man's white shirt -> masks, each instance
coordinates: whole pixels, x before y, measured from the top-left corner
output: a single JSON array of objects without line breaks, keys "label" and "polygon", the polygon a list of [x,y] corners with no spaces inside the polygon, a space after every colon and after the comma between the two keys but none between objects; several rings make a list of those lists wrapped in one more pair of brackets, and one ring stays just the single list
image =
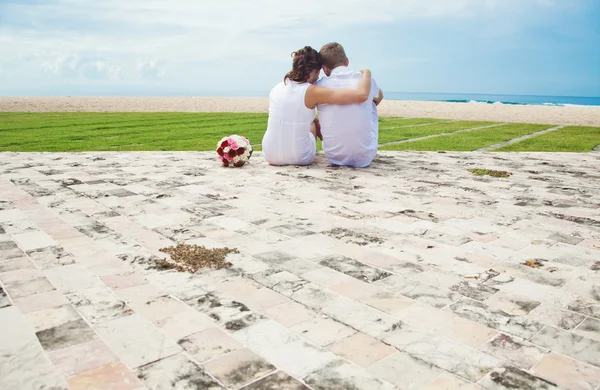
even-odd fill
[{"label": "man's white shirt", "polygon": [[[376,154],[378,145],[378,123],[377,108],[373,100],[379,93],[379,89],[374,79],[372,79],[371,91],[368,100],[360,104],[340,105],[319,104],[317,108],[323,137],[323,148],[326,156],[330,163],[337,165],[341,165],[357,167],[364,167],[370,164]],[[348,67],[341,66],[333,69],[330,76],[326,76],[317,81],[315,85],[331,88],[346,88],[355,89],[362,77],[362,73],[351,71]]]}]

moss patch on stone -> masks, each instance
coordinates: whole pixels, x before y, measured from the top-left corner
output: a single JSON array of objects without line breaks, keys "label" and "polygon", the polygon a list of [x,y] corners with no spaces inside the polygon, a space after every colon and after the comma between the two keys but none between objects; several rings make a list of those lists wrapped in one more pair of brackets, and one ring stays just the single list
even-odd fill
[{"label": "moss patch on stone", "polygon": [[162,259],[158,261],[159,268],[168,269],[175,269],[181,272],[189,272],[194,273],[201,269],[205,268],[218,269],[231,267],[231,263],[225,260],[226,256],[230,253],[239,253],[238,249],[222,248],[217,248],[209,249],[204,246],[181,244],[178,245],[160,249],[161,252],[169,254],[171,259]]},{"label": "moss patch on stone", "polygon": [[502,178],[506,178],[511,177],[512,173],[505,171],[501,171],[486,169],[477,168],[473,169],[468,169],[469,172],[477,176],[489,176]]}]

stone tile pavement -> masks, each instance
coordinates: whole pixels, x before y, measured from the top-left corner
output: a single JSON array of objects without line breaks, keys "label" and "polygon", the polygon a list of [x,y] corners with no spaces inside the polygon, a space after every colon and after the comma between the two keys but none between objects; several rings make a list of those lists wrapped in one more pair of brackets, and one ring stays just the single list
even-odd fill
[{"label": "stone tile pavement", "polygon": [[[270,167],[258,152],[244,169],[218,168],[212,153],[171,152],[167,153],[0,153],[0,389],[480,389],[599,389],[600,381],[600,156],[594,154],[381,153],[370,168],[358,170],[328,166],[321,155],[311,167]],[[239,249],[239,254],[228,255],[233,267],[191,274],[156,269],[156,260],[164,256],[159,249],[179,242]],[[513,173],[509,178],[475,177],[467,168],[503,169]]]}]

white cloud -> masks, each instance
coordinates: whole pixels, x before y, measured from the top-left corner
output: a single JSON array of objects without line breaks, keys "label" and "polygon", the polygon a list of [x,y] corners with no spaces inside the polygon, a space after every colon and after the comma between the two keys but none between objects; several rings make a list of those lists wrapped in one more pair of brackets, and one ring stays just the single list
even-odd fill
[{"label": "white cloud", "polygon": [[267,62],[289,62],[290,49],[303,44],[323,44],[323,37],[333,36],[333,32],[349,27],[367,28],[371,25],[418,19],[431,19],[506,18],[510,21],[519,15],[534,15],[538,9],[559,6],[552,0],[336,0],[304,0],[300,2],[280,0],[53,0],[41,3],[21,2],[17,0],[5,0],[5,5],[0,8],[8,22],[3,28],[0,23],[0,60],[8,67],[34,72],[34,68],[24,66],[23,61],[35,64],[42,73],[58,77],[82,79],[137,80],[162,78],[180,73],[182,69],[199,72],[191,67],[214,61],[234,61],[240,59]]}]

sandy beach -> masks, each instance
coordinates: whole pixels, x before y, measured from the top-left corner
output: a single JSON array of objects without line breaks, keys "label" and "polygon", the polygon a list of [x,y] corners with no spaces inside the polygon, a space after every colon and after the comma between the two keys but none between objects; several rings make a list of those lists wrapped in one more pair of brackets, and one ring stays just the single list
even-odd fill
[{"label": "sandy beach", "polygon": [[[0,97],[0,112],[268,112],[268,98],[234,97]],[[418,118],[434,118],[456,120],[486,120],[498,122],[512,122],[569,125],[600,126],[600,107],[569,106],[565,107],[547,106],[490,104],[476,103],[456,103],[417,101],[404,101],[384,100],[379,108],[379,115],[384,116],[394,116]]]}]

